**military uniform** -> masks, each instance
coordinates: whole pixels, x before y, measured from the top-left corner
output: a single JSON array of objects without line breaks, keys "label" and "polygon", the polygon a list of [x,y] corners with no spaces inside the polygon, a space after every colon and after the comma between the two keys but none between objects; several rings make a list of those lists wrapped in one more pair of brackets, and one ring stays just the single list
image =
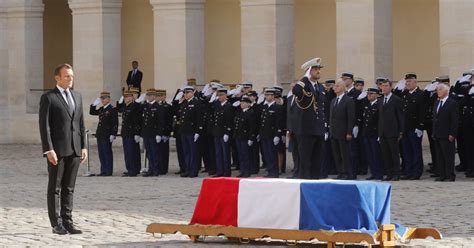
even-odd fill
[{"label": "military uniform", "polygon": [[[292,89],[293,94],[297,97],[296,102],[297,105],[300,109],[298,118],[301,119],[299,130],[300,130],[299,140],[298,144],[299,148],[300,168],[299,177],[303,179],[318,179],[320,176],[321,164],[323,152],[324,136],[327,131],[327,120],[324,113],[325,111],[325,95],[324,88],[320,83],[311,81],[310,79],[310,75],[309,75],[302,78]],[[312,68],[322,68],[320,58],[315,58],[302,65],[302,68],[309,74]]]},{"label": "military uniform", "polygon": [[[261,124],[259,130],[259,135],[266,164],[266,168],[268,173],[265,177],[279,177],[278,162],[278,145],[281,141],[281,138],[283,134],[284,119],[283,118],[283,110],[282,106],[277,104],[274,100],[273,102],[266,102],[264,103],[261,115]],[[267,89],[264,94],[275,94],[275,89]]]},{"label": "military uniform", "polygon": [[[160,172],[159,170],[158,149],[158,145],[157,141],[159,117],[158,112],[159,109],[158,104],[155,100],[151,102],[146,102],[142,104],[142,116],[141,135],[143,139],[144,144],[148,161],[149,162],[148,171],[144,176],[159,176]],[[151,94],[156,95],[156,89],[150,89],[146,91],[149,96]]]},{"label": "military uniform", "polygon": [[425,89],[423,92],[423,97],[426,104],[426,108],[425,115],[423,119],[425,129],[427,133],[429,144],[430,153],[431,161],[431,167],[428,171],[434,174],[437,174],[436,160],[436,156],[435,141],[433,140],[432,131],[433,109],[433,107],[437,99],[436,87],[437,83],[436,81],[432,81],[432,85],[428,85],[430,89]]},{"label": "military uniform", "polygon": [[[323,160],[320,173],[320,178],[327,178],[329,174],[337,174],[337,171],[333,155],[331,144],[331,140],[328,138],[324,140],[323,151],[324,149],[323,156]],[[332,88],[328,89],[326,87],[325,91],[326,95],[325,100],[325,106],[330,106],[331,101],[337,96]],[[330,108],[326,107],[324,113],[327,119],[330,120]],[[335,79],[325,80],[325,84],[334,85]],[[328,122],[328,124],[328,130],[330,127]],[[329,136],[329,129],[328,131],[327,130]]]},{"label": "military uniform", "polygon": [[469,92],[473,86],[470,84],[470,80],[465,80],[462,82],[458,82],[455,86],[453,90],[457,97],[457,101],[460,108],[459,133],[457,138],[458,150],[458,154],[460,159],[461,165],[455,168],[460,171],[465,171],[466,175],[474,176],[474,156],[472,151],[472,147],[474,147],[474,131],[473,112],[473,108],[474,90],[472,90],[470,95]]},{"label": "military uniform", "polygon": [[[118,128],[118,115],[116,110],[111,104],[101,107],[97,110],[95,105],[91,104],[90,109],[90,115],[99,115],[99,120],[96,131],[96,135],[98,148],[99,157],[101,165],[101,171],[99,176],[112,176],[113,172],[113,162],[112,143],[115,138],[117,134]],[[101,98],[106,97],[110,97],[110,93],[106,92],[101,92]]]},{"label": "military uniform", "polygon": [[[158,170],[160,175],[168,174],[169,164],[169,139],[171,135],[172,127],[172,118],[173,118],[171,105],[165,101],[161,101],[157,103],[158,111],[158,118],[157,135],[162,138],[158,138],[158,154],[157,152],[158,158]],[[166,91],[162,90],[158,90],[156,94],[166,94]]]},{"label": "military uniform", "polygon": [[[253,174],[258,174],[260,169],[260,157],[261,145],[260,140],[256,139],[254,144],[251,147],[250,164],[251,162],[250,173]],[[257,128],[260,127],[261,121],[261,119],[262,105],[255,102],[251,102],[250,108],[255,114],[255,121]],[[257,97],[257,93],[253,91],[248,94],[248,96],[253,96]]]},{"label": "military uniform", "polygon": [[[425,103],[422,91],[418,88],[411,91],[405,89],[401,95],[402,101],[402,110],[404,114],[404,134],[401,141],[405,168],[405,175],[404,179],[418,179],[422,176],[423,169],[422,146],[421,148],[423,130],[425,129],[423,120],[427,107]],[[416,74],[406,74],[405,79],[413,78],[416,79]]]},{"label": "military uniform", "polygon": [[[244,109],[239,109],[236,114],[234,119],[233,136],[235,140],[238,153],[239,157],[240,173],[239,177],[249,177],[251,174],[252,165],[251,161],[252,151],[252,147],[256,145],[257,127],[256,122],[256,118],[254,110],[250,108]],[[250,103],[250,99],[243,97],[241,101],[245,101]]]},{"label": "military uniform", "polygon": [[[179,131],[182,144],[182,148],[184,157],[185,165],[185,171],[180,175],[183,177],[197,177],[199,172],[200,163],[199,158],[199,150],[197,141],[198,141],[200,134],[204,131],[203,128],[202,110],[201,101],[193,97],[193,98],[184,101],[181,106],[178,118],[179,126]],[[185,92],[194,91],[194,88],[190,87],[185,87],[183,91]]]},{"label": "military uniform", "polygon": [[[135,176],[140,173],[141,167],[141,161],[140,146],[139,141],[141,130],[141,115],[140,104],[133,101],[128,104],[123,103],[117,107],[118,112],[122,113],[121,135],[122,139],[124,155],[126,169],[128,173],[124,174],[130,176]],[[127,91],[123,94],[133,94],[129,91]]]},{"label": "military uniform", "polygon": [[[213,113],[212,130],[212,134],[214,138],[215,151],[216,159],[216,176],[220,176],[231,177],[231,164],[230,141],[232,133],[233,122],[234,112],[232,105],[227,101],[220,103],[222,102],[217,101],[213,103]],[[227,94],[227,90],[223,89],[219,89],[216,94]]]},{"label": "military uniform", "polygon": [[172,105],[172,112],[173,116],[172,123],[173,137],[175,137],[176,146],[176,150],[179,168],[180,168],[178,172],[174,173],[176,174],[180,174],[184,172],[186,167],[183,150],[182,147],[181,135],[179,131],[180,129],[179,117],[181,114],[181,107],[184,103],[186,101],[180,101],[181,96],[178,95],[182,95],[182,90],[178,89],[175,94],[173,98]]},{"label": "military uniform", "polygon": [[[367,100],[363,106],[363,110],[362,121],[360,126],[361,130],[360,129],[361,134],[360,135],[363,142],[363,145],[371,175],[368,180],[376,179],[374,180],[381,180],[384,174],[383,169],[380,146],[378,142],[378,105],[377,103],[378,99],[371,102]],[[378,88],[369,88],[368,92],[379,94]]]}]

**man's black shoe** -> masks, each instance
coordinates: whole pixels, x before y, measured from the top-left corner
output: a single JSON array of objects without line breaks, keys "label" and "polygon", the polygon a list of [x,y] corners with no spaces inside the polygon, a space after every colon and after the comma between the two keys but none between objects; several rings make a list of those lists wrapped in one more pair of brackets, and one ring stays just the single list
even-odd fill
[{"label": "man's black shoe", "polygon": [[385,177],[381,180],[384,181],[391,181],[393,178],[394,177],[388,176]]},{"label": "man's black shoe", "polygon": [[52,233],[60,235],[64,235],[68,233],[68,232],[64,227],[62,224],[60,224],[58,225],[54,227],[53,226]]},{"label": "man's black shoe", "polygon": [[71,234],[82,234],[82,231],[79,229],[73,224],[64,224],[64,228]]}]

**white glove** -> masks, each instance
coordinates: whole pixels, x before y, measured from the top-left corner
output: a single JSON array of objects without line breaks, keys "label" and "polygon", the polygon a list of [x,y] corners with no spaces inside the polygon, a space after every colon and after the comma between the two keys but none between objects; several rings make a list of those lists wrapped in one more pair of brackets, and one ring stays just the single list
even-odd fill
[{"label": "white glove", "polygon": [[415,129],[415,132],[418,138],[421,138],[423,134],[423,131],[418,129]]},{"label": "white glove", "polygon": [[279,144],[278,143],[280,142],[280,137],[276,137],[278,136],[274,137],[273,142],[275,146]]},{"label": "white glove", "polygon": [[120,103],[118,104],[122,104],[124,100],[124,98],[125,97],[121,96],[118,102]]},{"label": "white glove", "polygon": [[329,137],[329,133],[327,131],[324,135],[324,140],[327,141]]},{"label": "white glove", "polygon": [[378,143],[380,143],[380,137],[378,137],[377,140]]},{"label": "white glove", "polygon": [[97,98],[96,98],[92,104],[94,106],[100,105],[99,104],[101,101],[99,97]]},{"label": "white glove", "polygon": [[472,75],[469,74],[463,77],[458,81],[459,83],[463,82],[470,81],[470,80],[472,76]]},{"label": "white glove", "polygon": [[474,95],[474,86],[471,86],[471,88],[468,93],[470,95]]},{"label": "white glove", "polygon": [[234,95],[233,93],[234,96],[240,94],[242,91],[243,87],[244,86],[240,85],[234,90]]},{"label": "white glove", "polygon": [[228,142],[229,138],[229,135],[225,134],[224,133],[223,140],[224,142]]},{"label": "white glove", "polygon": [[435,83],[428,84],[425,88],[425,90],[431,92],[435,90],[438,84],[438,82],[433,82]]},{"label": "white glove", "polygon": [[265,99],[265,95],[263,93],[259,95],[258,98],[257,102],[258,104],[262,103]]},{"label": "white glove", "polygon": [[184,94],[181,90],[176,96],[174,100],[178,101],[179,100],[183,97]]},{"label": "white glove", "polygon": [[209,103],[210,103],[214,102],[217,96],[217,91],[213,93],[210,99]]},{"label": "white glove", "polygon": [[281,136],[281,141],[282,139],[283,144],[286,144],[286,136]]},{"label": "white glove", "polygon": [[136,143],[139,143],[140,141],[140,136],[138,135],[134,135],[134,139]]},{"label": "white glove", "polygon": [[260,136],[258,134],[256,138],[257,142],[261,141],[260,140]]},{"label": "white glove", "polygon": [[167,136],[162,136],[162,139],[164,143],[168,142],[169,141],[169,137]]},{"label": "white glove", "polygon": [[195,133],[194,136],[194,142],[198,142],[197,141],[199,137],[199,134],[197,133]]},{"label": "white glove", "polygon": [[354,138],[357,138],[359,130],[358,126],[354,126],[353,130],[353,134]]},{"label": "white glove", "polygon": [[210,87],[205,91],[204,92],[204,96],[206,96],[206,97],[211,95],[213,93],[213,89]]},{"label": "white glove", "polygon": [[360,93],[357,99],[357,100],[361,100],[365,98],[367,95],[367,91],[363,91],[361,94]]},{"label": "white glove", "polygon": [[399,81],[398,82],[396,85],[395,89],[404,90],[405,88],[406,81],[407,80],[403,79]]},{"label": "white glove", "polygon": [[144,101],[145,99],[146,94],[144,93],[142,93],[139,97],[139,98],[135,100],[135,102],[140,103]]},{"label": "white glove", "polygon": [[247,144],[249,145],[247,146],[252,146],[253,145],[253,141],[252,140],[248,140]]},{"label": "white glove", "polygon": [[293,94],[294,93],[290,90],[287,95],[287,98],[291,97]]},{"label": "white glove", "polygon": [[114,135],[110,135],[109,140],[111,143],[115,140],[115,136]]},{"label": "white glove", "polygon": [[240,105],[240,101],[237,101],[233,103],[232,106],[237,107],[241,106]]},{"label": "white glove", "polygon": [[209,82],[207,85],[206,83],[202,90],[203,93],[207,91],[210,85],[209,86]]},{"label": "white glove", "polygon": [[162,141],[162,137],[158,135],[154,138],[156,138],[156,143],[160,143]]}]

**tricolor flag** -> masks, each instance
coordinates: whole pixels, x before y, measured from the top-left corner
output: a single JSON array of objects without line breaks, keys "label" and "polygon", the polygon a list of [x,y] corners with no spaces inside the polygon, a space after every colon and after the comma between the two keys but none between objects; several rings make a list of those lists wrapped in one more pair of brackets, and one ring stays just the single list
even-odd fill
[{"label": "tricolor flag", "polygon": [[204,180],[192,219],[190,224],[222,225],[249,228],[263,228],[301,230],[326,230],[345,231],[354,230],[365,231],[373,234],[377,231],[380,224],[390,224],[390,204],[391,184],[360,181],[319,180],[267,179],[213,178]]}]

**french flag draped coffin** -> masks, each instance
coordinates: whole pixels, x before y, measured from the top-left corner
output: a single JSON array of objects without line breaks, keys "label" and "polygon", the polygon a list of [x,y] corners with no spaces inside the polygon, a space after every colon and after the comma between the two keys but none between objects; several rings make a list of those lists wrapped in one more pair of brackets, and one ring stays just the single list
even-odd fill
[{"label": "french flag draped coffin", "polygon": [[267,179],[212,178],[214,179],[204,179],[199,197],[197,201],[191,224],[217,225],[232,226],[246,228],[260,228],[302,230],[362,231],[375,234],[380,224],[390,224],[390,200],[391,188],[390,184],[357,181],[320,180]]}]

